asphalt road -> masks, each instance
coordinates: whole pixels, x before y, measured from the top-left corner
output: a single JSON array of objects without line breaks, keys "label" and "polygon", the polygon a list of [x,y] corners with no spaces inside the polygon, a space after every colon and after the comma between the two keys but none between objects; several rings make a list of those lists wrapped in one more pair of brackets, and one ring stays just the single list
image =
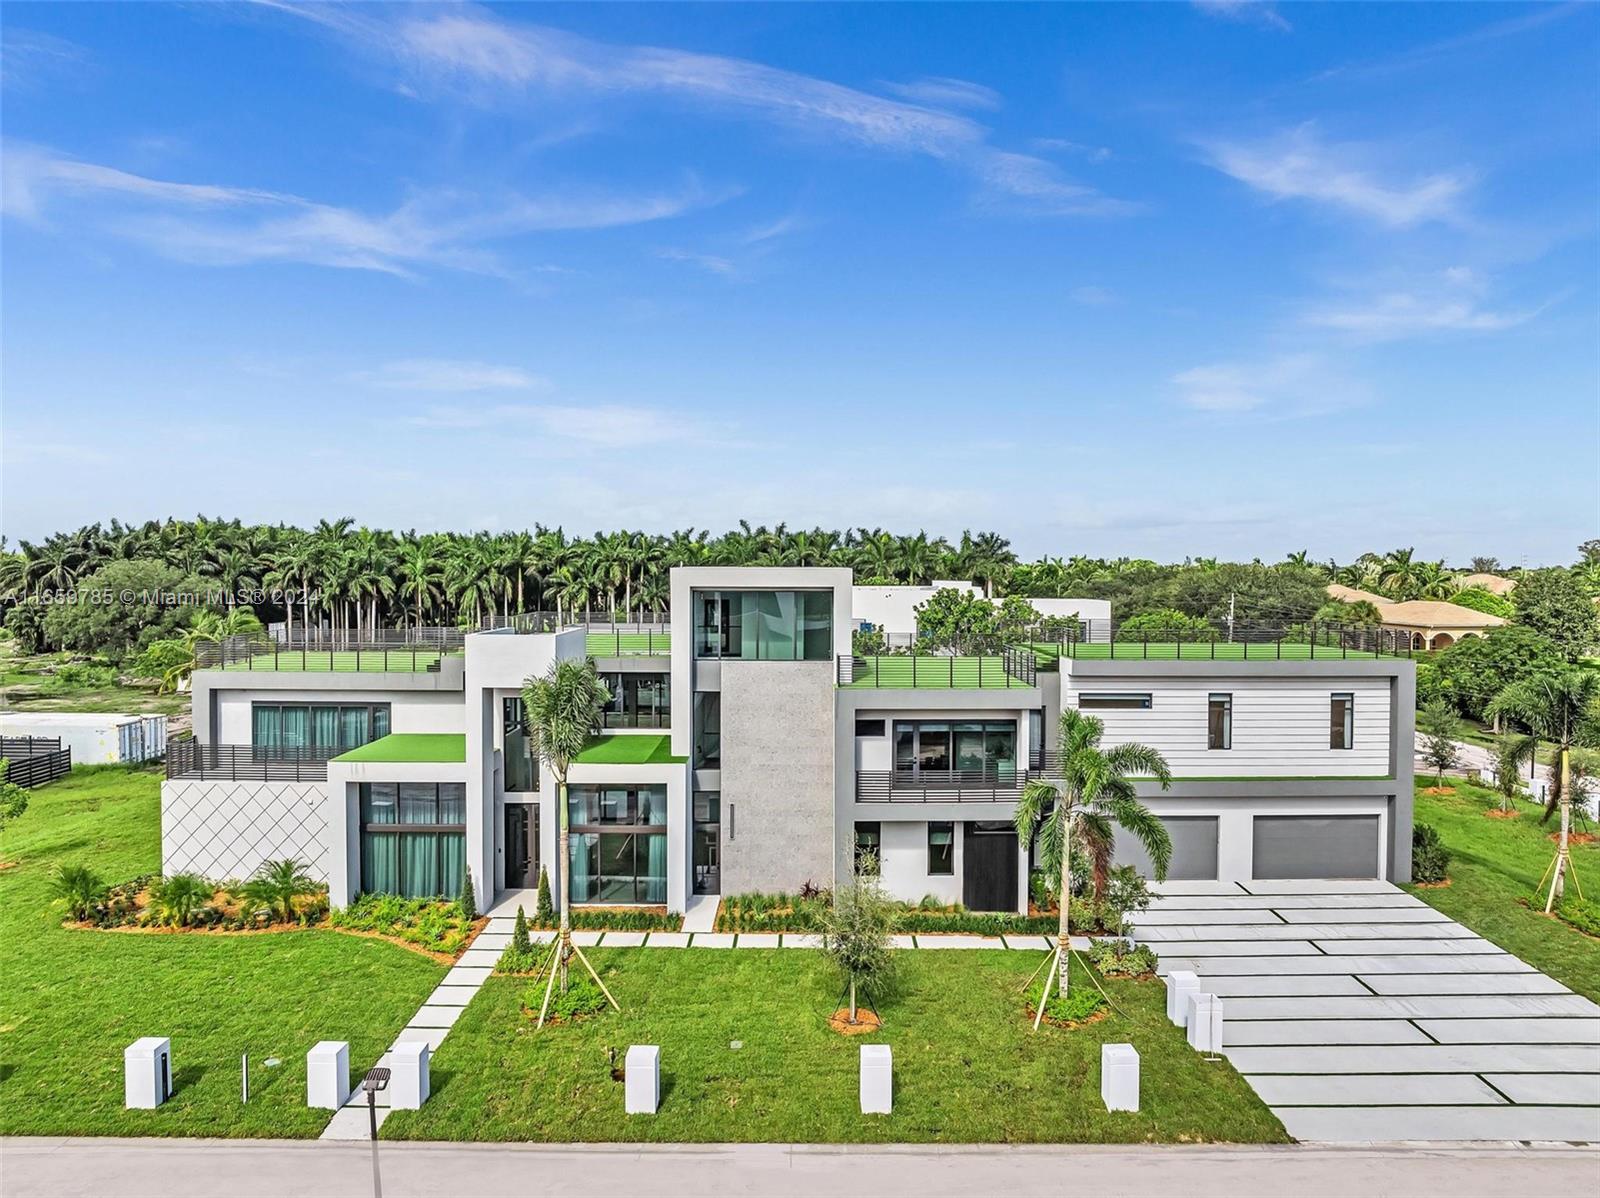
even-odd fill
[{"label": "asphalt road", "polygon": [[1165,1147],[1057,1146],[862,1147],[759,1145],[492,1145],[176,1140],[11,1139],[0,1141],[0,1194],[8,1198],[103,1198],[244,1198],[290,1196],[312,1198],[413,1198],[417,1196],[652,1195],[763,1195],[816,1198],[820,1195],[1003,1195],[1007,1198],[1085,1193],[1101,1196],[1181,1194],[1188,1198],[1285,1198],[1397,1196],[1589,1195],[1600,1178],[1600,1150],[1561,1146]]}]

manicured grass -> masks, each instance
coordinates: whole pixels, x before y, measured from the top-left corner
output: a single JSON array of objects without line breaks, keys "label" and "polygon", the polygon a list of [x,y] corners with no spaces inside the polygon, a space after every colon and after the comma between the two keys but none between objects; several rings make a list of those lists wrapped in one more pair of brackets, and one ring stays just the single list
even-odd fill
[{"label": "manicured grass", "polygon": [[[1517,820],[1490,818],[1484,812],[1498,807],[1498,797],[1493,791],[1449,778],[1454,795],[1426,795],[1419,783],[1415,803],[1415,820],[1435,826],[1452,855],[1449,887],[1408,887],[1416,896],[1580,993],[1600,1002],[1600,939],[1587,936],[1559,920],[1543,916],[1540,900],[1532,907],[1525,904],[1554,855],[1555,846],[1548,836],[1558,828],[1555,819],[1541,826],[1539,808],[1519,800]],[[1573,845],[1571,859],[1586,892],[1593,898],[1600,890],[1600,844]]]},{"label": "manicured grass", "polygon": [[670,633],[664,632],[621,631],[615,632],[589,631],[586,638],[586,652],[589,657],[599,658],[633,656],[669,656],[671,652]]},{"label": "manicured grass", "polygon": [[[590,955],[624,1010],[538,1031],[518,1006],[528,981],[491,977],[432,1061],[433,1098],[421,1111],[393,1113],[380,1134],[387,1138],[533,1141],[1065,1142],[1286,1141],[1281,1125],[1225,1061],[1206,1062],[1165,1019],[1162,986],[1154,981],[1105,983],[1121,1013],[1074,1031],[1048,1026],[1031,1034],[1018,989],[1045,954],[1010,951],[916,951],[903,954],[900,992],[879,1005],[886,1026],[876,1035],[845,1038],[828,1029],[825,1019],[839,1004],[841,986],[820,953],[806,950],[595,949]],[[607,1049],[616,1049],[619,1067],[629,1044],[657,1044],[662,1048],[662,1101],[656,1117],[625,1118],[622,1085],[611,1079]],[[1108,1114],[1099,1094],[1100,1045],[1105,1041],[1132,1042],[1142,1055],[1141,1112]],[[863,1042],[892,1044],[894,1052],[894,1114],[863,1118],[858,1105],[858,1051]]]},{"label": "manicured grass", "polygon": [[857,676],[849,686],[853,688],[910,689],[997,689],[1026,688],[1036,685],[1007,673],[1004,658],[997,656],[900,656],[856,657]]},{"label": "manicured grass", "polygon": [[419,733],[407,734],[392,733],[341,755],[334,759],[342,762],[431,763],[465,763],[465,738],[463,734]]},{"label": "manicured grass", "polygon": [[444,655],[434,649],[410,649],[396,648],[384,650],[288,650],[259,654],[243,660],[231,662],[219,668],[230,671],[325,672],[424,672],[435,666]]},{"label": "manicured grass", "polygon": [[[370,1067],[445,972],[443,965],[386,942],[321,930],[254,934],[170,934],[66,929],[49,893],[56,864],[87,864],[111,882],[150,872],[159,866],[159,772],[102,767],[76,770],[69,778],[34,791],[28,811],[5,832],[0,855],[17,864],[0,872],[0,977],[0,1133],[15,1135],[168,1135],[308,1137],[318,1135],[329,1116],[305,1107],[305,1053],[320,1039],[348,1039],[355,1073]],[[155,1112],[123,1110],[123,1048],[146,1034],[172,1038],[175,1094]],[[240,1103],[240,1055],[248,1051],[252,1062],[250,1103]]]},{"label": "manicured grass", "polygon": [[686,758],[672,755],[670,734],[613,734],[598,737],[590,741],[574,759],[574,763],[586,765],[635,764],[665,764],[682,763]]}]

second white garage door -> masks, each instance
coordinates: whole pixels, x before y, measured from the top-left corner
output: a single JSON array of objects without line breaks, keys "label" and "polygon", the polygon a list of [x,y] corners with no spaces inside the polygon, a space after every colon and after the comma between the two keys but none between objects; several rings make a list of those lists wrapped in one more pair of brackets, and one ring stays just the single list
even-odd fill
[{"label": "second white garage door", "polygon": [[1253,822],[1253,877],[1257,879],[1380,878],[1379,816],[1373,815],[1335,816],[1255,816]]}]

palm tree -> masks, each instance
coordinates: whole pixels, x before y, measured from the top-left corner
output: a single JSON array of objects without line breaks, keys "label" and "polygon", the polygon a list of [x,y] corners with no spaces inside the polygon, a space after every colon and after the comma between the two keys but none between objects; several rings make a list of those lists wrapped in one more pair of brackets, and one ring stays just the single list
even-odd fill
[{"label": "palm tree", "polygon": [[1376,585],[1385,593],[1398,600],[1414,598],[1419,563],[1414,560],[1414,547],[1392,550],[1382,558],[1377,570]]},{"label": "palm tree", "polygon": [[[609,691],[597,674],[593,660],[568,660],[555,662],[543,678],[527,678],[522,691],[525,724],[532,752],[548,765],[557,783],[558,861],[563,878],[559,900],[559,934],[544,1006],[548,1005],[552,986],[558,979],[563,993],[568,989],[570,958],[577,955],[604,991],[597,974],[572,943],[570,917],[570,827],[567,778],[570,765],[600,727],[603,713],[612,699]],[[542,1025],[546,1009],[542,1005],[538,1024]]]},{"label": "palm tree", "polygon": [[275,912],[284,923],[295,921],[294,900],[298,897],[315,893],[318,888],[300,861],[289,858],[264,862],[255,874],[242,888],[242,896]]},{"label": "palm tree", "polygon": [[438,537],[424,536],[419,538],[410,538],[403,542],[395,568],[400,580],[398,592],[403,600],[409,600],[413,603],[414,627],[419,631],[423,625],[424,611],[429,610],[443,597],[442,580],[438,551]]},{"label": "palm tree", "polygon": [[1560,826],[1557,854],[1549,872],[1550,884],[1544,909],[1548,915],[1564,892],[1565,875],[1570,868],[1569,840],[1571,817],[1571,751],[1576,747],[1600,744],[1600,672],[1569,667],[1559,672],[1540,674],[1509,685],[1493,698],[1484,710],[1492,718],[1504,718],[1526,729],[1530,753],[1536,752],[1538,740],[1550,741],[1556,749],[1558,762],[1544,819],[1559,808]]},{"label": "palm tree", "polygon": [[1043,778],[1029,782],[1021,793],[1013,819],[1021,843],[1030,845],[1038,832],[1041,864],[1046,873],[1059,876],[1059,924],[1053,970],[1040,997],[1037,1012],[1041,1018],[1052,979],[1058,979],[1061,994],[1068,993],[1070,945],[1070,860],[1074,845],[1088,854],[1096,894],[1103,888],[1113,853],[1114,825],[1121,825],[1144,846],[1155,868],[1157,879],[1164,878],[1171,853],[1171,841],[1164,824],[1137,799],[1133,777],[1152,777],[1166,790],[1172,781],[1168,764],[1159,751],[1141,743],[1126,743],[1102,750],[1103,722],[1074,708],[1065,708],[1060,719],[1059,779]]}]

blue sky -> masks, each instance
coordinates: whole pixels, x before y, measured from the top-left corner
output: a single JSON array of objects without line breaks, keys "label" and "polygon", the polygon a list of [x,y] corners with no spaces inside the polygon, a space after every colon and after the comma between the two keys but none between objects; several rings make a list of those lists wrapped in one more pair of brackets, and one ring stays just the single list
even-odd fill
[{"label": "blue sky", "polygon": [[1269,5],[1217,2],[1155,6],[607,6],[6,5],[4,53],[4,532],[14,540],[97,519],[206,513],[296,523],[339,514],[393,528],[724,528],[736,521],[1002,531],[1022,553],[1340,557],[1414,543],[1424,555],[1563,562],[1600,526],[1599,97],[1600,9],[1582,5]]}]

